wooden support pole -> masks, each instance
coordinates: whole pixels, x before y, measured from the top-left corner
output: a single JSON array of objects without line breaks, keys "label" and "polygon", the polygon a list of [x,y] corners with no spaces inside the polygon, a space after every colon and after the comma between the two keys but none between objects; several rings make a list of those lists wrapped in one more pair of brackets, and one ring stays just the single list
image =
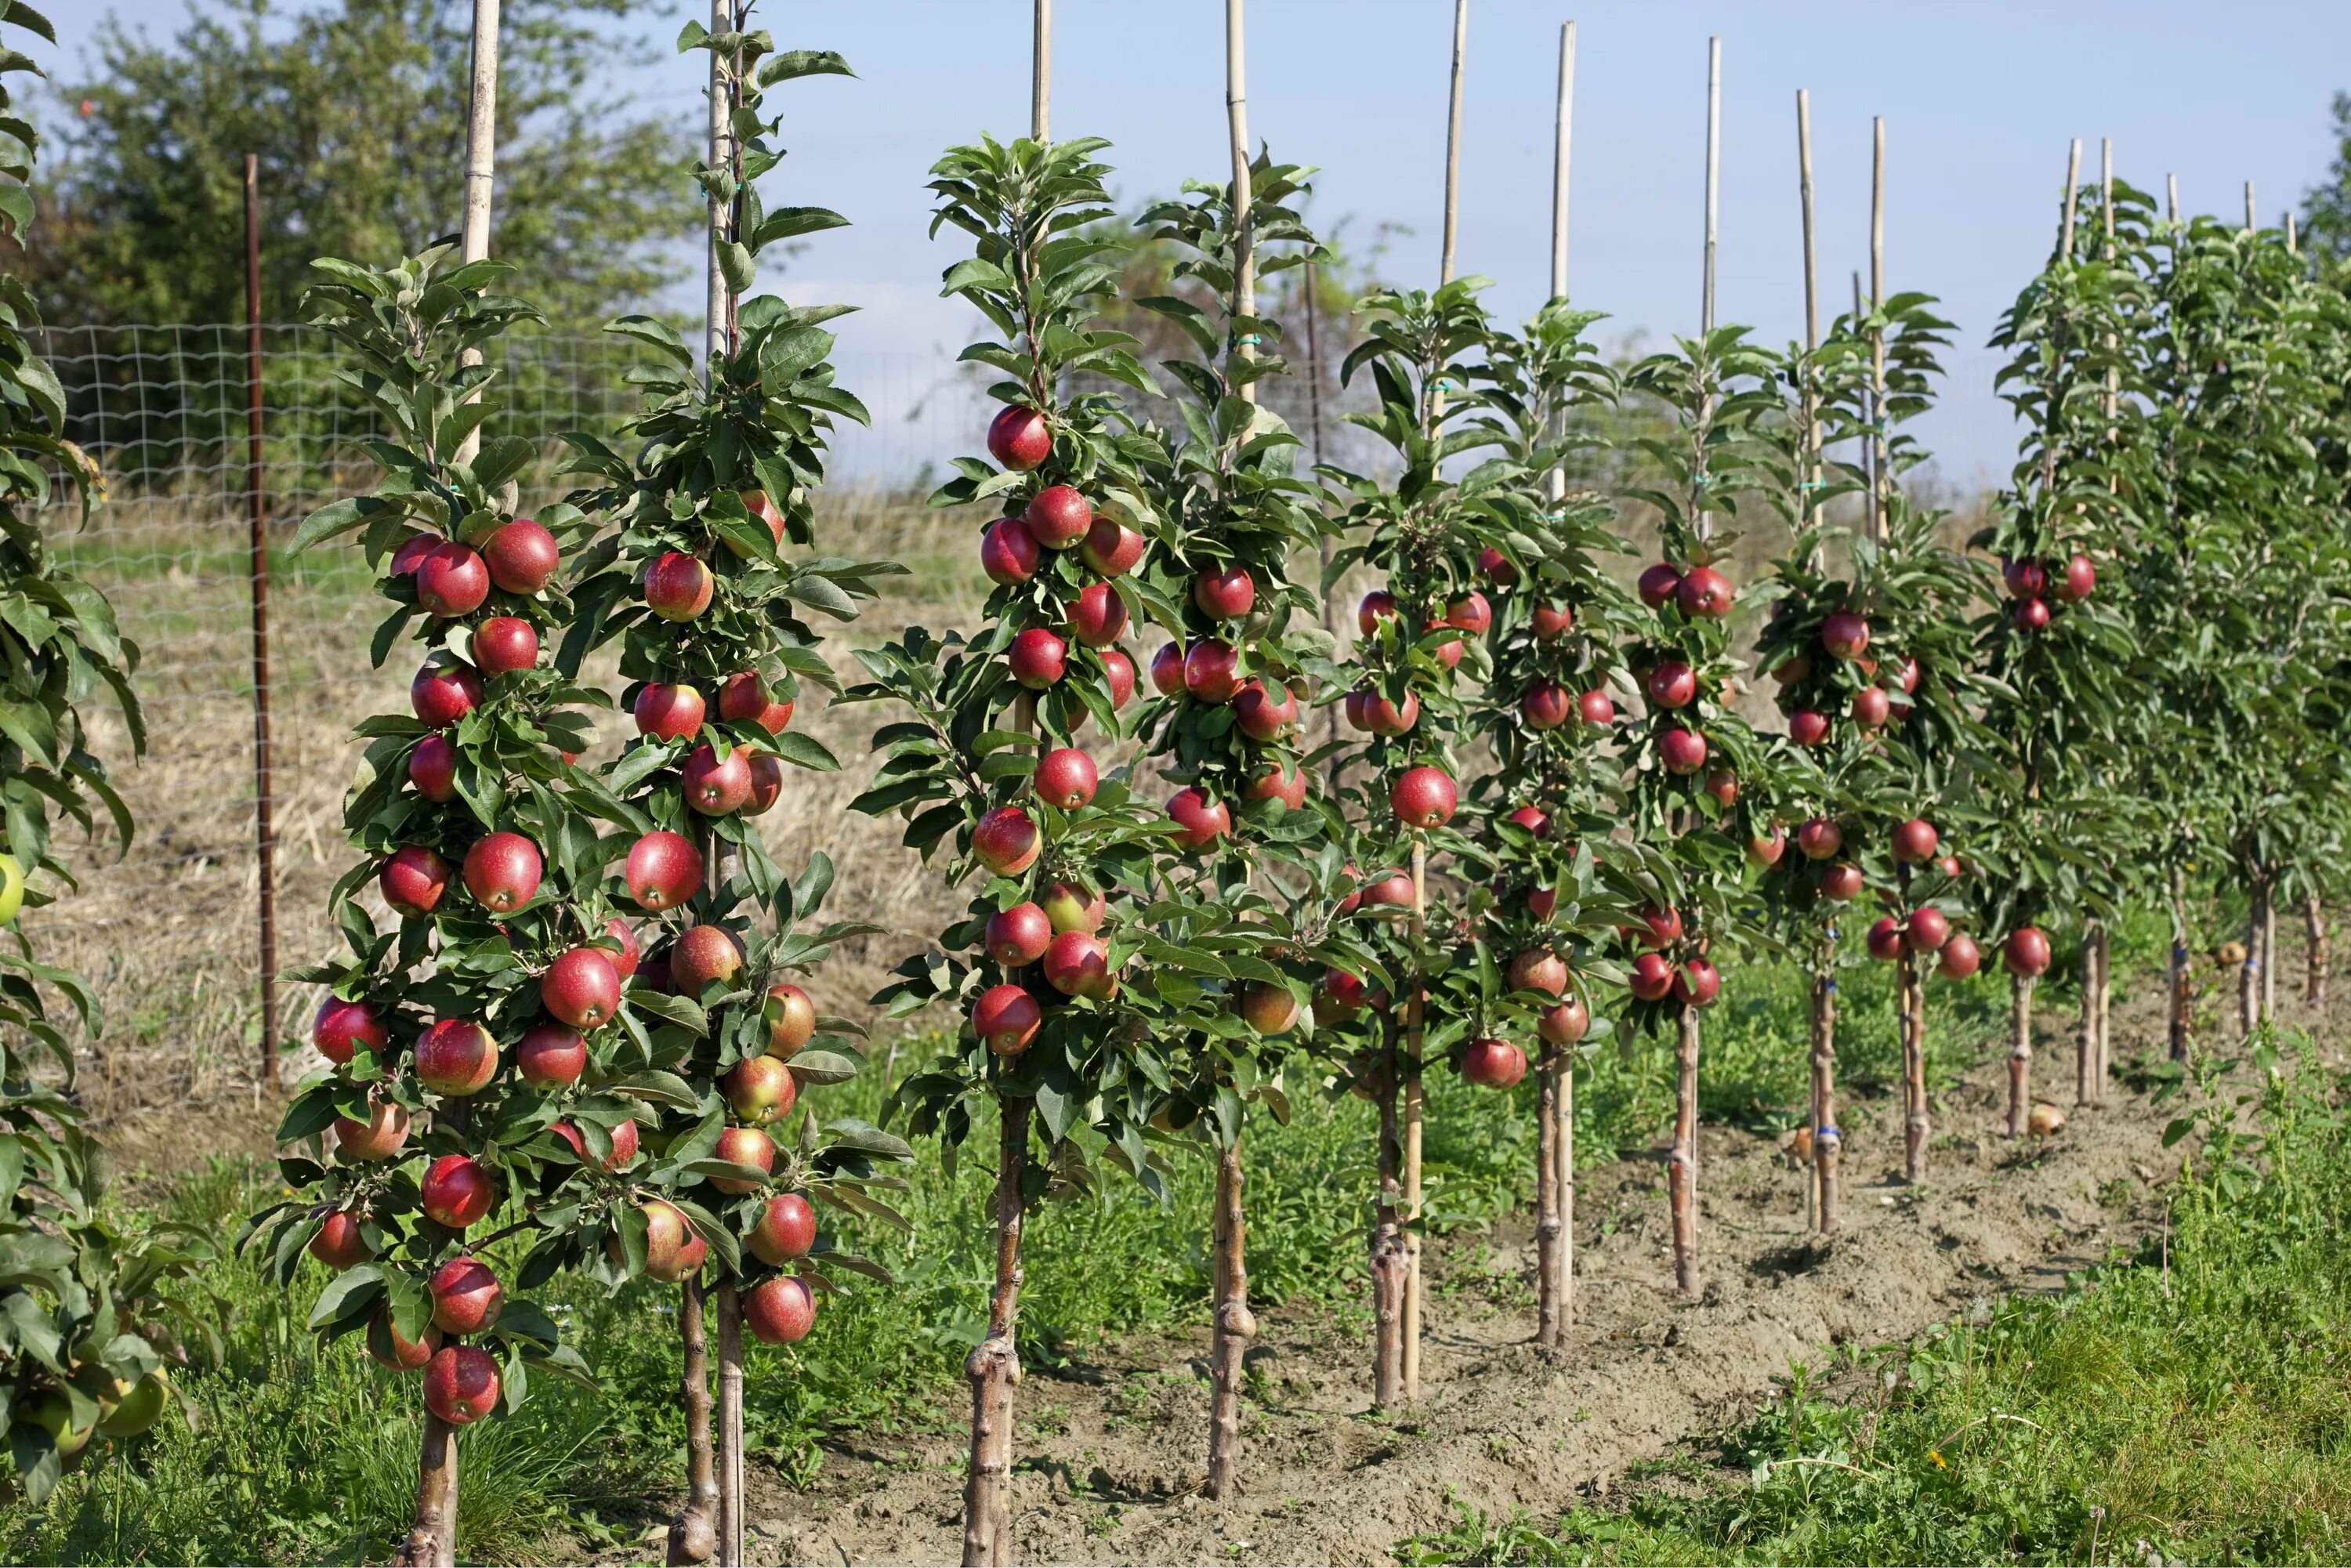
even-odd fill
[{"label": "wooden support pole", "polygon": [[[474,7],[465,172],[461,225],[461,258],[467,263],[488,258],[495,188],[500,11],[500,0],[475,0]],[[459,464],[470,463],[478,452],[481,436],[478,427],[465,434],[453,457]],[[470,367],[483,362],[479,348],[470,348],[461,352],[461,363]]]},{"label": "wooden support pole", "polygon": [[[1235,319],[1228,345],[1229,376],[1240,380],[1247,363],[1255,358],[1256,285],[1252,209],[1253,193],[1246,108],[1244,0],[1226,0],[1227,99],[1232,172],[1231,197],[1235,228],[1234,297],[1229,307]],[[1238,390],[1242,399],[1256,403],[1259,394],[1254,380],[1247,380]]]},{"label": "wooden support pole", "polygon": [[2067,174],[2063,204],[2063,215],[2059,257],[2069,261],[2073,254],[2081,152],[2081,141],[2076,137],[2070,143]]},{"label": "wooden support pole", "polygon": [[1567,274],[1572,125],[1576,33],[1576,21],[1569,20],[1562,25],[1555,124],[1553,200],[1550,298],[1562,299],[1567,295]]},{"label": "wooden support pole", "polygon": [[2175,223],[2179,221],[2179,195],[2178,178],[2176,172],[2167,174],[2167,220]]},{"label": "wooden support pole", "polygon": [[1458,232],[1458,202],[1464,71],[1469,0],[1456,0],[1452,47],[1446,159],[1440,283],[1449,283],[1455,277]]},{"label": "wooden support pole", "polygon": [[1716,321],[1716,281],[1719,203],[1720,37],[1709,37],[1707,90],[1707,137],[1705,175],[1703,283],[1702,291],[1702,331],[1711,333]]},{"label": "wooden support pole", "polygon": [[[1886,542],[1888,524],[1888,497],[1891,487],[1890,448],[1884,427],[1886,416],[1886,360],[1883,330],[1874,326],[1871,331],[1871,384],[1873,413],[1870,436],[1874,481],[1871,487],[1869,518],[1870,537],[1882,547]],[[1882,116],[1873,119],[1874,149],[1870,235],[1870,305],[1873,315],[1883,307],[1885,298],[1884,233],[1886,150],[1885,121]]]},{"label": "wooden support pole", "polygon": [[2257,228],[2255,187],[2253,180],[2248,179],[2244,183],[2244,228],[2251,232]]},{"label": "wooden support pole", "polygon": [[1034,0],[1032,37],[1032,66],[1031,140],[1041,143],[1050,140],[1050,121],[1052,16],[1050,0]]},{"label": "wooden support pole", "polygon": [[2021,1138],[2025,1131],[2031,1099],[2031,1067],[2032,1052],[2032,977],[2024,976],[2011,976],[2011,1037],[2009,1061],[2010,1091],[2006,1134],[2011,1139]]}]

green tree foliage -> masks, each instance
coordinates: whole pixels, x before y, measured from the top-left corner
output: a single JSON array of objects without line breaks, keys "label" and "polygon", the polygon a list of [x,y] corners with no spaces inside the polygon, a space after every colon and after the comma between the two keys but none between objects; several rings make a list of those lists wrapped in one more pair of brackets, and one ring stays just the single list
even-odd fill
[{"label": "green tree foliage", "polygon": [[[285,313],[307,284],[308,258],[323,253],[386,264],[455,230],[460,212],[468,102],[471,5],[465,0],[345,0],[296,10],[275,0],[235,0],[194,7],[181,32],[160,41],[111,19],[101,26],[85,78],[62,83],[67,152],[43,183],[45,214],[27,238],[34,277],[58,317],[74,321],[235,321],[243,317],[243,158],[256,152],[264,200],[265,308]],[[637,52],[612,26],[653,9],[647,0],[507,0],[502,24],[496,228],[499,254],[530,274],[540,307],[554,324],[589,326],[683,276],[678,240],[693,229],[698,204],[670,174],[691,152],[680,121],[636,113],[610,83]]]}]

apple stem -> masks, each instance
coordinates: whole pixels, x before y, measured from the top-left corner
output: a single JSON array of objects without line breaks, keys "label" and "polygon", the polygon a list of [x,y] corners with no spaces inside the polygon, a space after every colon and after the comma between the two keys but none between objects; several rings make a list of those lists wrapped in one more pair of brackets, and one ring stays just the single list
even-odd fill
[{"label": "apple stem", "polygon": [[728,1279],[718,1286],[716,1307],[719,1373],[717,1448],[718,1518],[718,1556],[721,1568],[741,1568],[744,1561],[744,1500],[745,1489],[743,1428],[744,1375],[740,1296],[734,1281]]},{"label": "apple stem", "polygon": [[1813,1095],[1812,1160],[1817,1206],[1816,1226],[1822,1235],[1834,1234],[1838,1228],[1839,1158],[1841,1140],[1834,1132],[1835,1110],[1835,996],[1833,940],[1823,941],[1821,957],[1813,977],[1811,1030]]},{"label": "apple stem", "polygon": [[2009,1060],[2010,1093],[2007,1134],[2011,1140],[2022,1137],[2029,1110],[2032,1055],[2032,997],[2034,981],[2030,976],[2017,975],[2011,977],[2011,1043]]},{"label": "apple stem", "polygon": [[1375,1321],[1374,1406],[1382,1410],[1396,1408],[1404,1400],[1402,1332],[1408,1261],[1403,1235],[1401,1186],[1398,1175],[1403,1158],[1398,1129],[1398,1077],[1401,1062],[1393,1023],[1384,1029],[1384,1075],[1379,1101],[1378,1200],[1369,1255]]},{"label": "apple stem", "polygon": [[1697,1249],[1698,1097],[1700,1034],[1697,1009],[1687,1004],[1679,1009],[1677,1019],[1677,1060],[1678,1071],[1675,1145],[1669,1162],[1669,1188],[1677,1285],[1683,1296],[1695,1297],[1699,1290]]},{"label": "apple stem", "polygon": [[681,1395],[687,1433],[687,1497],[671,1521],[666,1560],[671,1565],[707,1563],[716,1550],[716,1516],[718,1503],[711,1437],[712,1404],[707,1375],[707,1355],[703,1288],[698,1271],[682,1282],[680,1318],[682,1354]]},{"label": "apple stem", "polygon": [[415,1511],[412,1528],[393,1559],[399,1568],[455,1568],[458,1480],[458,1448],[454,1427],[428,1410],[424,1419]]},{"label": "apple stem", "polygon": [[1203,1491],[1209,1499],[1225,1499],[1234,1493],[1240,1450],[1239,1406],[1248,1350],[1257,1330],[1249,1304],[1246,1263],[1245,1176],[1238,1137],[1219,1154],[1212,1249],[1216,1303],[1212,1332],[1212,1413],[1208,1463]]},{"label": "apple stem", "polygon": [[973,1399],[963,1556],[964,1568],[1005,1568],[1012,1555],[1009,1484],[1013,1420],[1013,1393],[1019,1377],[1016,1333],[1019,1297],[1022,1278],[1019,1253],[1025,1214],[1024,1185],[1032,1102],[1024,1096],[999,1095],[1001,1131],[996,1198],[998,1250],[987,1334],[966,1362]]}]

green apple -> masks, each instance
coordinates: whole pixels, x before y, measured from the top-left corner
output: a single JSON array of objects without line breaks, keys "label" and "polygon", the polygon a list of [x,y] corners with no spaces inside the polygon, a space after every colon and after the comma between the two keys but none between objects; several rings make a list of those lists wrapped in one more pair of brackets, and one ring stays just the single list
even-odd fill
[{"label": "green apple", "polygon": [[26,888],[25,877],[21,865],[14,856],[6,853],[0,853],[0,925],[11,924],[16,920],[23,904]]}]

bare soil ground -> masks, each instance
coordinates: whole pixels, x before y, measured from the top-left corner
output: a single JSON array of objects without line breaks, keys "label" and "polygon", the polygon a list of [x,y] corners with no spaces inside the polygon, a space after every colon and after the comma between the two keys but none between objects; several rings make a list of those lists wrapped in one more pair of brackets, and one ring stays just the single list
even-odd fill
[{"label": "bare soil ground", "polygon": [[[1207,1336],[1117,1345],[1095,1363],[1029,1375],[1019,1393],[1015,1515],[1019,1560],[1050,1563],[1382,1563],[1400,1539],[1452,1524],[1456,1501],[1495,1513],[1552,1514],[1601,1493],[1629,1467],[1751,1409],[1794,1359],[1821,1364],[1824,1346],[1897,1342],[2005,1292],[2053,1290],[2155,1224],[2162,1128],[2173,1112],[2112,1083],[2105,1106],[2076,1111],[2045,1145],[2005,1141],[2005,1063],[1991,1051],[1937,1103],[1928,1182],[1914,1188],[1901,1180],[1899,1106],[1881,1099],[1850,1108],[1845,1230],[1829,1242],[1807,1237],[1802,1177],[1772,1144],[1740,1130],[1708,1126],[1701,1139],[1703,1296],[1687,1303],[1674,1295],[1662,1159],[1635,1160],[1586,1170],[1578,1188],[1576,1324],[1570,1350],[1555,1362],[1532,1349],[1531,1244],[1523,1229],[1434,1243],[1421,1401],[1396,1417],[1370,1412],[1368,1325],[1320,1312],[1262,1311],[1242,1497],[1219,1505],[1196,1495],[1206,1443]],[[959,1559],[963,1396],[943,1390],[937,1436],[839,1445],[805,1494],[754,1469],[752,1559],[778,1563],[946,1563]],[[2116,1058],[2160,1048],[2160,994],[2152,985],[2116,1002]],[[2046,1018],[2035,1077],[2059,1105],[2072,1100],[2070,1018]]]}]

